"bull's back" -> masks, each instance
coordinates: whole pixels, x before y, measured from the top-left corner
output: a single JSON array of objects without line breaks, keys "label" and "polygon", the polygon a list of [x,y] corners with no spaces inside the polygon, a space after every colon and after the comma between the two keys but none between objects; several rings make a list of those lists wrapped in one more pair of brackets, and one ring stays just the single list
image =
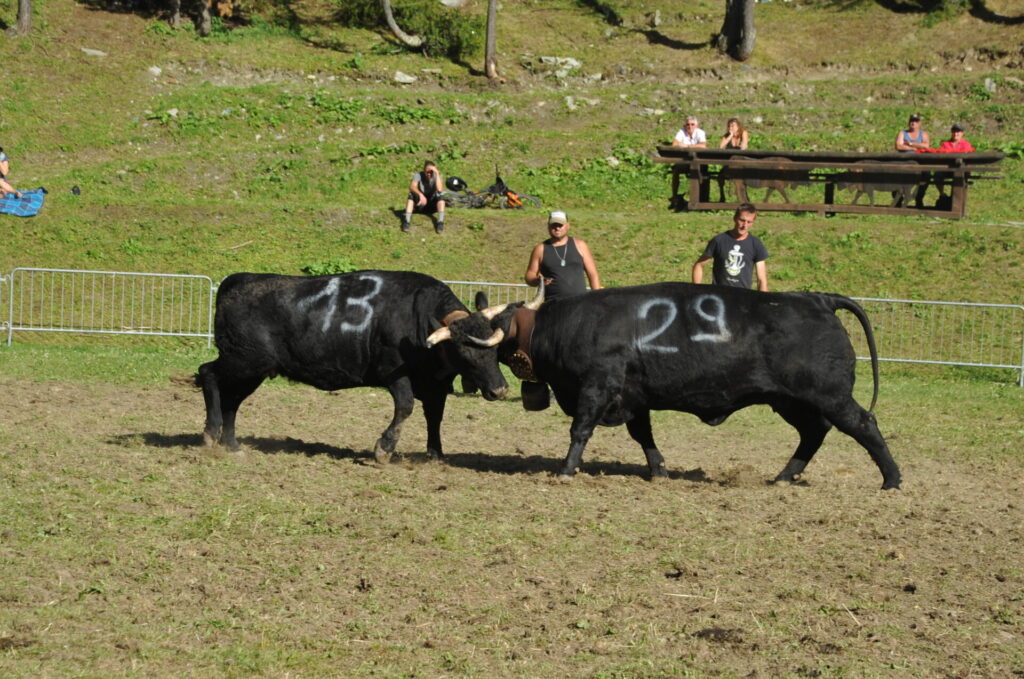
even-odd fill
[{"label": "bull's back", "polygon": [[378,384],[382,370],[395,370],[402,362],[403,343],[413,345],[419,332],[416,303],[425,287],[429,290],[435,281],[430,277],[408,272],[363,271],[349,274],[310,277],[267,274],[235,274],[225,279],[218,293],[214,334],[223,359],[260,373],[282,375],[326,389]]},{"label": "bull's back", "polygon": [[683,409],[723,407],[739,400],[760,398],[772,394],[801,395],[829,381],[844,385],[852,378],[853,354],[848,338],[824,296],[813,293],[765,293],[734,288],[680,283],[667,283],[590,292],[577,298],[545,304],[539,312],[534,339],[540,370],[580,385],[595,376],[613,375],[629,398],[646,402],[650,407]]}]

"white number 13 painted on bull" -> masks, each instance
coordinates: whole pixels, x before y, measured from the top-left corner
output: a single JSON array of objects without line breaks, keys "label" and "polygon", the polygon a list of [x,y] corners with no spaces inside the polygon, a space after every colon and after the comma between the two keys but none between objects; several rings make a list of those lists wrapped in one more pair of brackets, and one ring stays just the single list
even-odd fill
[{"label": "white number 13 painted on bull", "polygon": [[[377,275],[361,275],[357,278],[368,280],[374,284],[372,290],[363,296],[345,298],[346,307],[357,307],[362,310],[362,319],[359,323],[341,322],[339,327],[341,331],[349,331],[356,332],[364,330],[372,320],[373,308],[369,301],[378,294],[383,286],[383,280]],[[321,292],[301,301],[300,306],[307,308],[323,297],[328,297],[330,301],[322,322],[321,331],[327,333],[337,309],[337,301],[336,296],[340,286],[339,278],[332,278]]]},{"label": "white number 13 painted on bull", "polygon": [[373,275],[360,275],[359,278],[372,281],[373,285],[373,289],[365,295],[358,297],[351,297],[346,299],[346,306],[353,306],[358,307],[363,310],[363,320],[357,324],[344,321],[340,324],[341,331],[351,331],[356,332],[361,331],[369,325],[373,315],[373,308],[368,301],[374,297],[379,293],[383,285],[383,282],[380,277]]}]

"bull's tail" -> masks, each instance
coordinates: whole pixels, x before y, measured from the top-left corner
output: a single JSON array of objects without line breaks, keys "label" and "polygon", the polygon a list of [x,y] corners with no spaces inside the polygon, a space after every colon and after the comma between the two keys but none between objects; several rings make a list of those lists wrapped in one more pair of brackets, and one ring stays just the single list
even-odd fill
[{"label": "bull's tail", "polygon": [[873,412],[878,398],[879,388],[879,379],[878,356],[872,326],[866,313],[860,305],[850,298],[839,295],[828,295],[834,310],[843,309],[851,312],[857,317],[865,333],[871,361],[873,381],[873,393],[869,412]]}]

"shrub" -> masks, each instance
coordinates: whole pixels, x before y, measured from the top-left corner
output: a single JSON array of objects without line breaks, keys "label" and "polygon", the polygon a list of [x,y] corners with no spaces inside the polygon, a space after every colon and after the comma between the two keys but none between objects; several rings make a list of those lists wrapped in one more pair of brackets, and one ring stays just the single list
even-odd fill
[{"label": "shrub", "polygon": [[[446,7],[433,0],[404,0],[391,3],[395,21],[407,33],[419,35],[423,40],[422,49],[426,54],[444,56],[455,61],[465,61],[480,50],[484,33],[483,18],[465,11]],[[343,0],[337,16],[341,23],[350,27],[377,28],[384,26],[385,21],[379,0]]]}]

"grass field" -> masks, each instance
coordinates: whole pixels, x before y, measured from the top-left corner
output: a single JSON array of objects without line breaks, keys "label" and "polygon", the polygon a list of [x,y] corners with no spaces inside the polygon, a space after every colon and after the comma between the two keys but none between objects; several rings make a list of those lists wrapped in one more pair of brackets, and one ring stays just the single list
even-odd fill
[{"label": "grass field", "polygon": [[[201,343],[17,336],[13,347],[0,346],[0,675],[15,677],[583,677],[602,679],[689,677],[1010,677],[1024,674],[1024,556],[1022,507],[1024,394],[1008,372],[883,365],[878,420],[905,478],[903,491],[882,493],[877,469],[851,439],[833,431],[798,485],[767,486],[796,445],[794,432],[766,408],[749,408],[715,429],[679,413],[656,413],[654,427],[672,478],[645,482],[643,456],[622,427],[597,431],[574,483],[554,479],[568,446],[568,418],[555,410],[526,414],[517,399],[492,404],[461,393],[449,400],[443,429],[448,465],[428,462],[419,407],[402,434],[400,462],[378,467],[369,451],[390,417],[391,401],[382,390],[324,393],[276,381],[259,389],[239,413],[240,454],[201,448],[202,396],[167,381],[211,357]],[[25,266],[225,275],[240,270],[291,272],[358,267],[417,270],[445,279],[519,282],[531,247],[544,237],[545,209],[452,211],[442,237],[423,219],[402,235],[396,218],[410,173],[428,156],[478,189],[492,182],[496,164],[509,184],[571,214],[575,234],[589,241],[606,286],[684,279],[707,238],[730,225],[728,214],[668,211],[669,176],[647,157],[693,112],[714,137],[733,114],[744,119],[758,148],[886,150],[911,111],[919,110],[937,143],[952,121],[963,122],[975,147],[1007,151],[1000,178],[972,186],[967,220],[763,214],[754,228],[770,250],[771,288],[917,299],[1024,304],[1023,53],[1016,0],[981,2],[999,21],[968,12],[948,19],[865,1],[758,3],[758,47],[745,65],[719,57],[706,43],[721,23],[721,2],[505,0],[499,14],[500,87],[480,77],[481,55],[467,65],[403,52],[376,32],[335,27],[325,2],[292,3],[293,29],[259,24],[199,41],[191,29],[171,31],[158,19],[61,0],[34,3],[34,34],[18,41],[0,37],[0,137],[18,187],[50,190],[43,213],[26,220],[1,215],[0,274]],[[578,58],[581,68],[559,77],[539,60],[546,55]],[[14,24],[11,3],[0,9],[0,25]],[[397,70],[418,77],[412,86],[393,81]]]}]

